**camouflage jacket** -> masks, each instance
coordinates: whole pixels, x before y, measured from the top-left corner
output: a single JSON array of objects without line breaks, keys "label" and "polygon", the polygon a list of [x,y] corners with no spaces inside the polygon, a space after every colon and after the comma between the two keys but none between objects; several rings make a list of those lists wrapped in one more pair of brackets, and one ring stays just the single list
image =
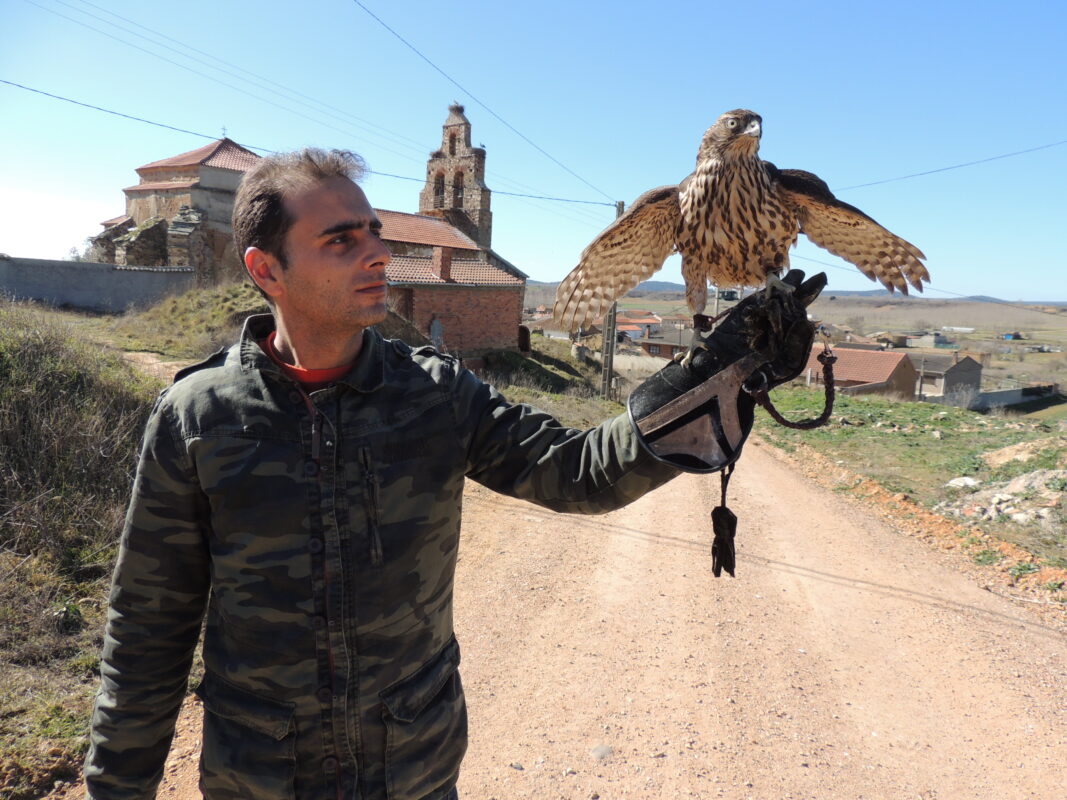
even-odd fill
[{"label": "camouflage jacket", "polygon": [[497,491],[563,512],[600,513],[628,503],[677,474],[642,451],[624,415],[585,432],[565,428],[544,413],[508,402],[449,357],[366,332],[362,353],[346,378],[309,395],[279,370],[257,344],[274,326],[270,315],[249,318],[238,344],[187,370],[161,395],[147,427],[116,567],[85,774],[91,798],[147,798],[155,796],[206,608],[204,679],[196,690],[206,709],[200,785],[207,798],[359,798],[363,800],[443,799],[455,784],[466,745],[466,716],[452,616],[453,583],[465,476]]}]

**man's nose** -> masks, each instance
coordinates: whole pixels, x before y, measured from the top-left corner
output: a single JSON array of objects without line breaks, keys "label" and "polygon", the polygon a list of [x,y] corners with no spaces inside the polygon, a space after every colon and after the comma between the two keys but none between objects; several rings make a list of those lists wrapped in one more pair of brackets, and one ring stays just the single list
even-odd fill
[{"label": "man's nose", "polygon": [[380,239],[375,239],[374,242],[375,247],[368,255],[366,262],[367,268],[379,269],[383,269],[391,262],[391,252],[385,242]]}]

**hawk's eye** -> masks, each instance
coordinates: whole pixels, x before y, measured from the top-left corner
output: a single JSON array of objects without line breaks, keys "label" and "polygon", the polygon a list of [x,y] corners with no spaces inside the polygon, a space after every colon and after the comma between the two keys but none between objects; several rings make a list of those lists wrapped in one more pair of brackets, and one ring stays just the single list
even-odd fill
[{"label": "hawk's eye", "polygon": [[732,129],[737,127],[738,121],[734,118],[729,118],[726,123],[728,127]]}]

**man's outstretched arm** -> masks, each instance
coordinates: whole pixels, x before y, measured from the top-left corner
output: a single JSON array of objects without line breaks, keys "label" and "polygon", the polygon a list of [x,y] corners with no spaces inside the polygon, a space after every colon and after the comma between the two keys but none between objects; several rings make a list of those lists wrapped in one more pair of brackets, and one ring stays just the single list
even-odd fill
[{"label": "man's outstretched arm", "polygon": [[185,450],[172,429],[165,402],[158,403],[148,423],[123,533],[111,591],[106,635],[100,664],[101,684],[93,714],[85,773],[89,796],[97,800],[153,797],[161,775],[187,682],[209,586],[209,564],[206,537],[206,503]]},{"label": "man's outstretched arm", "polygon": [[585,432],[568,428],[546,414],[523,404],[510,404],[495,390],[465,370],[459,370],[454,386],[454,396],[462,434],[468,449],[468,476],[493,490],[531,501],[560,512],[598,514],[622,507],[677,475],[679,470],[656,460],[642,447],[625,413]]}]

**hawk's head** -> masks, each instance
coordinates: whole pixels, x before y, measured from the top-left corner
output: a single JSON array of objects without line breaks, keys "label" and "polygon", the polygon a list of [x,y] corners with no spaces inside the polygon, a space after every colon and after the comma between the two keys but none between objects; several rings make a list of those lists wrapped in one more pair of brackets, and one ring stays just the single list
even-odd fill
[{"label": "hawk's head", "polygon": [[705,132],[697,158],[712,156],[720,158],[741,158],[754,156],[758,151],[762,127],[762,118],[754,112],[746,109],[736,109],[722,114],[714,124]]}]

